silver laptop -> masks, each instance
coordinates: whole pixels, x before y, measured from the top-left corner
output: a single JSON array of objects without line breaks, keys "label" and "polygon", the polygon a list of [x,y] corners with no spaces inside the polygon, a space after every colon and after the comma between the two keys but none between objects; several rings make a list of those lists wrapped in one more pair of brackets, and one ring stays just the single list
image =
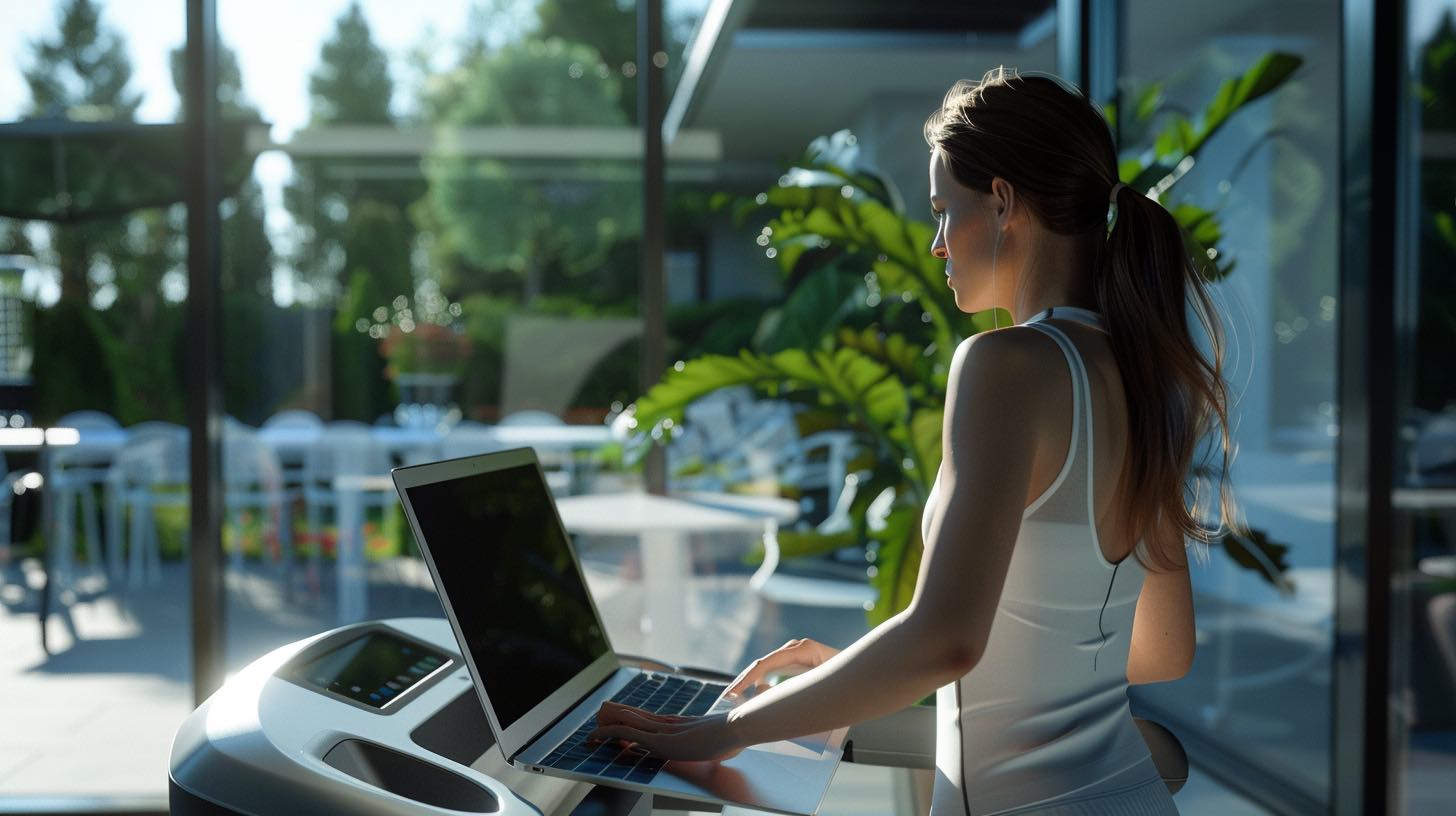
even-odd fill
[{"label": "silver laptop", "polygon": [[665,714],[700,715],[725,711],[732,705],[721,697],[727,686],[680,675],[620,666],[533,450],[519,449],[395,469],[393,479],[497,742],[510,765],[535,772],[696,801],[738,805],[786,814],[814,814],[841,759],[847,728],[804,738],[751,747],[722,763],[670,762],[615,742],[588,743],[601,702],[611,700]]}]

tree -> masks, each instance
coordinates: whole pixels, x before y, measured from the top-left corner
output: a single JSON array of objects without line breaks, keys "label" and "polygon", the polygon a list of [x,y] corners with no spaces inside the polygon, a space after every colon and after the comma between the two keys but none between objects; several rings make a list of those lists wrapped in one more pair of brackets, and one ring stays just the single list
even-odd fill
[{"label": "tree", "polygon": [[[637,53],[637,16],[635,3],[611,0],[542,0],[537,7],[538,22],[537,37],[544,40],[556,38],[589,46],[596,51],[603,66],[618,77],[635,76]],[[636,122],[637,116],[636,81],[621,82],[618,104],[626,121]],[[622,71],[629,63],[634,67],[628,71]]]},{"label": "tree", "polygon": [[33,64],[22,72],[32,95],[31,116],[64,115],[75,107],[85,106],[92,109],[94,118],[131,120],[142,101],[141,93],[130,93],[127,88],[132,76],[132,68],[121,34],[101,27],[97,6],[90,0],[71,0],[58,14],[58,31],[55,39],[32,43]]},{"label": "tree", "polygon": [[[341,155],[324,158],[294,159],[294,179],[285,192],[285,204],[299,227],[299,240],[292,261],[298,274],[326,292],[345,290],[352,272],[343,264],[349,253],[344,243],[351,231],[348,223],[354,207],[366,198],[402,209],[421,195],[419,181],[399,178],[398,170],[408,170],[413,163],[400,161],[398,167],[389,167],[373,157],[367,162],[372,177],[363,176],[360,168],[365,164],[356,157]],[[319,128],[342,125],[393,125],[390,103],[394,88],[387,56],[377,44],[358,4],[354,2],[338,19],[332,37],[322,45],[319,63],[309,80],[311,108],[310,127]],[[384,288],[406,292],[413,284],[407,267],[400,270],[375,270],[389,276]]]},{"label": "tree", "polygon": [[358,3],[354,2],[337,20],[334,37],[323,45],[319,65],[310,77],[309,86],[313,119],[315,124],[387,124],[393,121],[390,108],[394,87],[390,74],[387,55],[373,40],[372,33]]},{"label": "tree", "polygon": [[[285,192],[285,204],[297,224],[298,239],[291,261],[298,274],[337,305],[333,354],[333,413],[337,416],[370,420],[385,407],[389,398],[383,363],[371,341],[357,332],[354,323],[371,309],[397,296],[411,294],[414,288],[411,256],[417,235],[405,209],[423,193],[416,158],[385,161],[342,155],[294,160],[294,178]],[[337,20],[334,32],[321,48],[319,63],[309,79],[312,129],[345,125],[393,126],[396,120],[390,105],[395,90],[387,55],[376,43],[359,5],[353,2]]]},{"label": "tree", "polygon": [[[128,90],[133,70],[121,35],[102,26],[96,5],[90,0],[70,0],[57,13],[57,33],[51,38],[31,43],[31,63],[22,72],[32,97],[28,115],[37,116],[131,121],[143,97]],[[61,299],[69,303],[86,303],[92,290],[87,278],[96,257],[116,251],[124,226],[117,221],[53,227],[50,244],[62,276]]]},{"label": "tree", "polygon": [[[268,316],[276,310],[272,299],[273,279],[277,257],[266,227],[266,207],[260,185],[250,176],[221,205],[221,308],[226,327],[223,369],[224,404],[228,413],[248,421],[259,420],[273,409],[263,382],[265,368],[257,364],[263,355]],[[227,122],[261,121],[261,115],[243,90],[241,72],[235,52],[225,46],[218,45],[217,90],[220,117]],[[185,92],[185,50],[176,48],[171,55],[172,79],[181,99]],[[226,166],[234,157],[224,156],[219,158]],[[185,223],[177,223],[179,233],[185,233]]]},{"label": "tree", "polygon": [[[549,268],[568,267],[571,292],[591,289],[590,276],[603,274],[596,264],[613,242],[634,237],[638,229],[640,204],[634,167],[597,159],[553,162],[547,182],[530,177],[540,170],[515,162],[461,155],[447,150],[427,158],[424,165],[429,191],[413,211],[418,224],[432,232],[430,258],[447,291],[477,290],[481,273],[492,270],[511,270],[527,302],[542,292],[542,281]],[[628,126],[620,106],[621,80],[614,74],[596,70],[604,63],[590,46],[553,39],[516,42],[482,55],[436,90],[452,101],[440,107],[446,126]]]}]

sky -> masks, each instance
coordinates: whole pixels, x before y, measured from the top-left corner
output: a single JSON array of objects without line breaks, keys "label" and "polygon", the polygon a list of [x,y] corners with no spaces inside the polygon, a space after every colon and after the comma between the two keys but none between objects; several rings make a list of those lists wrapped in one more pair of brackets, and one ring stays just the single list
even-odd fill
[{"label": "sky", "polygon": [[[274,138],[284,138],[306,122],[308,113],[307,82],[318,61],[320,46],[332,33],[336,19],[349,6],[349,0],[218,0],[219,35],[224,43],[238,54],[245,93],[274,127]],[[183,0],[106,0],[100,5],[102,23],[123,34],[134,69],[132,87],[145,93],[138,120],[152,122],[176,121],[178,103],[169,68],[169,53],[184,44],[185,10]],[[463,0],[365,0],[361,4],[376,40],[397,65],[432,30],[447,41],[465,30],[469,4]],[[30,44],[39,38],[53,36],[60,0],[1,0],[7,25],[0,32],[0,54],[5,64],[0,70],[0,120],[12,120],[21,113],[30,96],[19,69],[30,60]]]}]

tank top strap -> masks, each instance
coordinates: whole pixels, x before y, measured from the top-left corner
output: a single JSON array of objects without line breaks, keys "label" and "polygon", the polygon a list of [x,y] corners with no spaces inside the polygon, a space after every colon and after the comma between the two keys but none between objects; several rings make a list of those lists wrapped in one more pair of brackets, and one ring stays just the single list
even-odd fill
[{"label": "tank top strap", "polygon": [[[1095,521],[1094,482],[1094,436],[1090,382],[1086,366],[1079,349],[1062,329],[1043,320],[1023,324],[1043,332],[1053,339],[1061,349],[1068,363],[1073,393],[1073,426],[1069,449],[1074,453],[1081,453],[1085,461],[1083,484],[1085,495],[1085,521],[1088,527],[1094,555],[1099,563],[1109,569],[1117,566],[1107,561],[1101,550]],[[1069,455],[1069,466],[1073,457]]]}]

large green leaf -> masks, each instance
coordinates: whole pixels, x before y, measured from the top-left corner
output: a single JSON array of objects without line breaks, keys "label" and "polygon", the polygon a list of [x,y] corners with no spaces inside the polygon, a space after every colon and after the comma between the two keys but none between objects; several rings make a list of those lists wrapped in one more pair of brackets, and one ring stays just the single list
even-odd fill
[{"label": "large green leaf", "polygon": [[876,553],[875,573],[870,582],[877,592],[877,598],[867,615],[870,626],[876,626],[905,609],[912,598],[917,580],[923,547],[920,535],[922,508],[918,506],[900,506],[890,512],[883,530],[872,535],[880,543]]},{"label": "large green leaf", "polygon": [[920,473],[921,482],[928,488],[933,484],[938,474],[942,456],[942,441],[944,414],[942,409],[928,409],[916,412],[909,423],[910,437],[910,446],[914,453],[914,458]]},{"label": "large green leaf", "polygon": [[[781,559],[803,558],[828,554],[847,547],[855,546],[861,543],[861,533],[857,530],[852,528],[840,532],[827,534],[814,531],[780,530],[776,533]],[[765,556],[765,550],[761,540],[744,556],[743,563],[753,565],[762,563]]]},{"label": "large green leaf", "polygon": [[854,349],[841,348],[832,352],[791,349],[767,356],[744,351],[737,357],[711,355],[685,362],[666,373],[663,380],[637,401],[634,416],[640,430],[646,430],[666,419],[680,420],[684,409],[691,402],[721,388],[745,384],[763,387],[812,387],[830,401],[847,409],[847,416],[858,420],[877,436],[883,438],[890,426],[903,421],[908,413],[908,400],[905,387],[888,368]]},{"label": "large green leaf", "polygon": [[865,295],[865,286],[861,278],[837,265],[822,266],[810,273],[802,283],[791,292],[781,308],[774,328],[755,339],[759,352],[772,353],[792,348],[816,348],[823,338],[833,334],[847,316],[863,306]]},{"label": "large green leaf", "polygon": [[924,379],[925,359],[922,348],[914,344],[898,333],[886,336],[876,323],[858,331],[848,327],[840,328],[836,334],[836,340],[840,346],[852,348],[888,366],[905,382],[913,383]]},{"label": "large green leaf", "polygon": [[1288,595],[1294,593],[1294,586],[1285,575],[1289,567],[1287,561],[1288,545],[1275,542],[1263,531],[1254,529],[1246,536],[1227,534],[1219,540],[1227,554],[1239,565],[1256,573],[1282,593]]},{"label": "large green leaf", "polygon": [[1285,82],[1302,64],[1303,59],[1296,55],[1280,52],[1272,52],[1265,55],[1242,75],[1224,81],[1212,101],[1205,109],[1200,124],[1197,142],[1193,150],[1197,149],[1233,115],[1237,110],[1271,92]]},{"label": "large green leaf", "polygon": [[739,385],[758,385],[780,382],[782,372],[768,359],[745,350],[736,357],[721,355],[707,355],[683,363],[681,367],[668,371],[662,380],[636,401],[635,416],[639,428],[650,428],[665,419],[680,420],[685,407],[692,402],[719,389]]}]

